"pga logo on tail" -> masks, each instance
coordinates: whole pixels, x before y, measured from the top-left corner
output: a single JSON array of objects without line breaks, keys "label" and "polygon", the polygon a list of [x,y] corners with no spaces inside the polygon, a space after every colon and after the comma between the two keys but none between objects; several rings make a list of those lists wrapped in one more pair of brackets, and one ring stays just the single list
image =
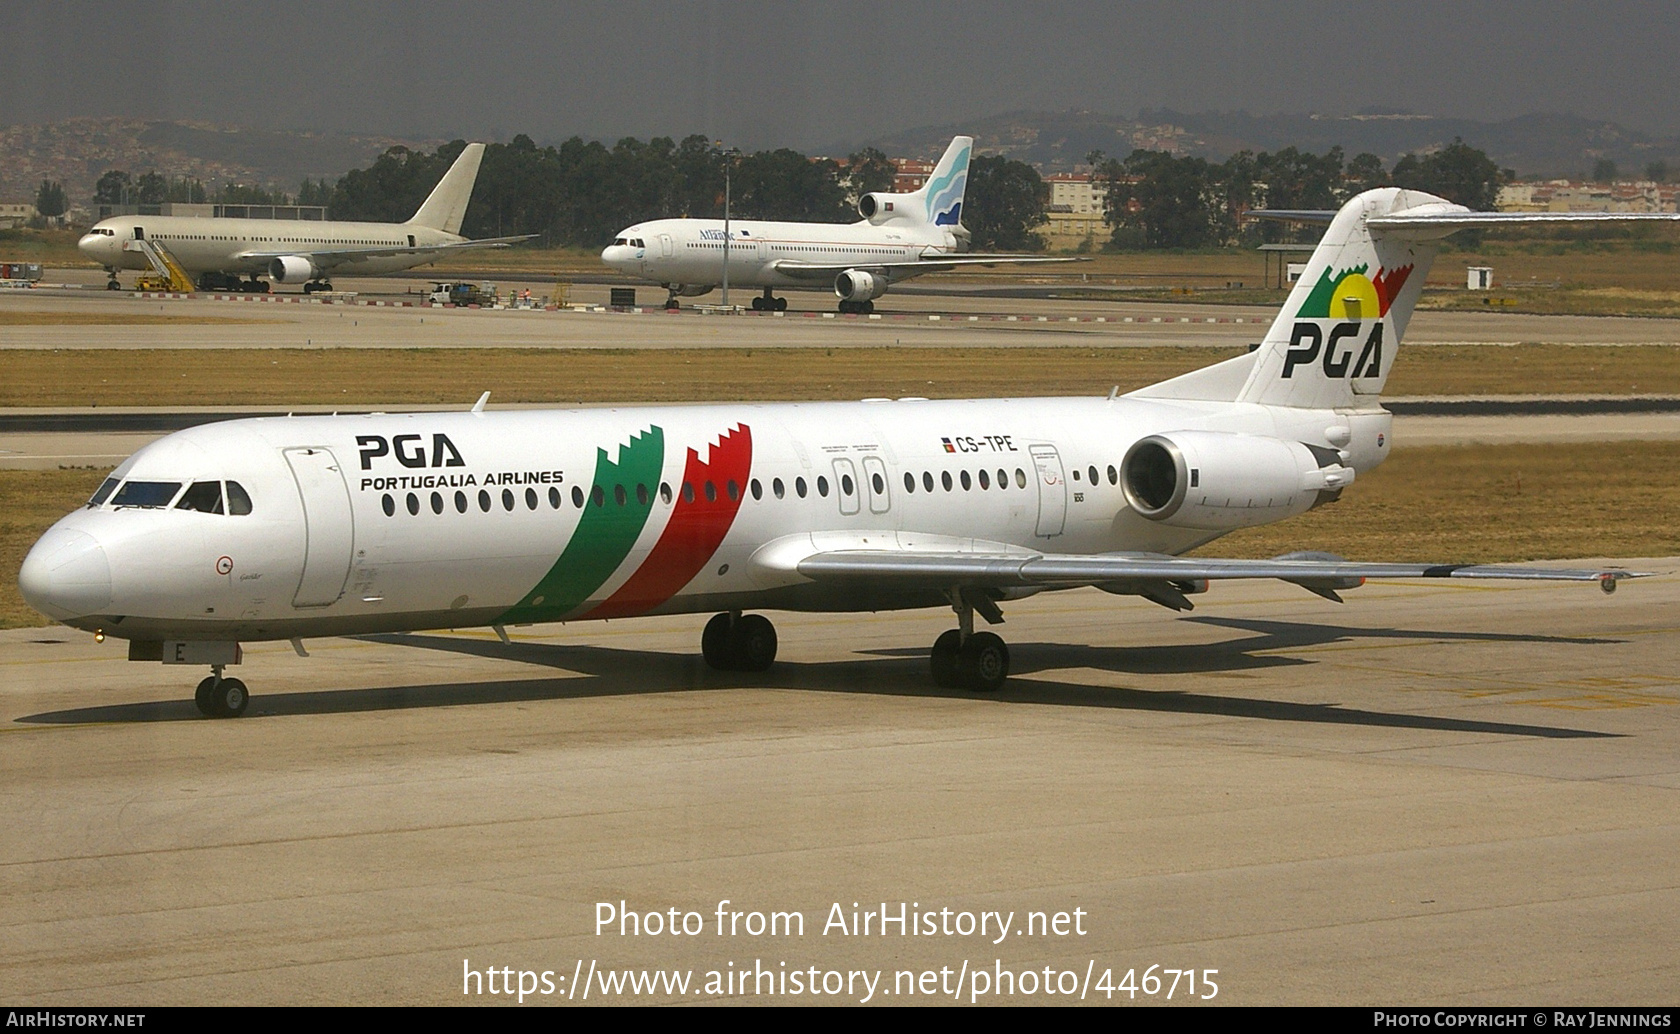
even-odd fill
[{"label": "pga logo on tail", "polygon": [[1382,372],[1385,317],[1414,267],[1409,264],[1393,270],[1378,269],[1374,276],[1366,277],[1368,266],[1362,264],[1336,273],[1327,267],[1297,313],[1284,360],[1281,378],[1292,378],[1296,367],[1319,362],[1326,378],[1378,378]]}]

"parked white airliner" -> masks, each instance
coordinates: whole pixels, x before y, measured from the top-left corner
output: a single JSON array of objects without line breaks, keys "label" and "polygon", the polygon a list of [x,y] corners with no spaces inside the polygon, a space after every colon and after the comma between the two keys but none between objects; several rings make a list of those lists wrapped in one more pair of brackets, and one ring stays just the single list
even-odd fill
[{"label": "parked white airliner", "polygon": [[260,275],[280,284],[304,283],[304,291],[331,290],[331,275],[371,276],[408,269],[465,249],[508,246],[529,236],[471,240],[459,235],[485,148],[484,143],[469,143],[412,218],[400,223],[163,216],[120,216],[102,220],[78,241],[79,250],[108,270],[112,290],[118,287],[117,270],[153,268],[138,240],[162,243],[202,290],[269,290]]},{"label": "parked white airliner", "polygon": [[973,138],[959,135],[952,142],[922,189],[909,194],[867,193],[859,201],[860,221],[848,224],[731,219],[662,219],[635,224],[619,232],[602,254],[604,263],[629,275],[664,285],[669,292],[666,308],[676,308],[678,296],[702,296],[722,284],[727,263],[729,286],[763,290],[752,302],[753,310],[786,310],[787,298],[774,296],[774,289],[832,284],[842,312],[867,313],[894,282],[927,273],[978,265],[1069,262],[1075,259],[999,254],[959,254],[969,248],[969,233],[961,222]]},{"label": "parked white airliner", "polygon": [[1329,598],[1369,577],[1564,579],[1598,582],[1607,592],[1631,572],[1349,561],[1311,552],[1258,561],[1180,557],[1232,529],[1275,522],[1328,502],[1390,453],[1390,416],[1378,399],[1440,238],[1459,228],[1503,222],[1680,217],[1475,213],[1427,194],[1386,187],[1359,195],[1337,212],[1280,315],[1255,351],[1123,396],[700,406],[487,412],[482,399],[470,412],[245,419],[196,427],[155,441],[122,463],[83,508],[63,518],[34,545],[20,569],[22,596],[43,613],[73,627],[128,640],[131,659],[210,665],[196,698],[206,715],[239,715],[249,700],[243,682],[223,675],[245,642],[352,634],[712,611],[701,652],[714,669],[763,670],[776,656],[776,631],[756,610],[860,611],[952,606],[958,623],[932,646],[932,675],[942,685],[994,689],[1006,678],[1010,655],[998,635],[974,629],[973,614],[997,624],[1003,604],[1043,591],[1090,585],[1182,610],[1216,578],[1279,578]]}]

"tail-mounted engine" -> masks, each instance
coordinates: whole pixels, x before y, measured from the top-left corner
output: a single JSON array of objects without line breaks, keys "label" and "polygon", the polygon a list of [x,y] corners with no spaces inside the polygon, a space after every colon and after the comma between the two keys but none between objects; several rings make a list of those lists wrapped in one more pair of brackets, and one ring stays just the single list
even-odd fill
[{"label": "tail-mounted engine", "polygon": [[1122,461],[1122,485],[1129,504],[1142,517],[1177,527],[1222,530],[1259,525],[1303,512],[1335,498],[1354,480],[1355,471],[1343,465],[1334,450],[1266,436],[1204,431],[1178,431],[1144,438],[1133,444]]}]

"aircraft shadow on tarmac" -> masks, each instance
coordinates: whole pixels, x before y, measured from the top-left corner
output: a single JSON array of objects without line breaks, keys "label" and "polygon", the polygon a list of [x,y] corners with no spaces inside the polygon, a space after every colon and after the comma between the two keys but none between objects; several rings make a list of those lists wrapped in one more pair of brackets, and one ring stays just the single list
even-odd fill
[{"label": "aircraft shadow on tarmac", "polygon": [[[1345,708],[1332,704],[1269,700],[1193,692],[1084,685],[1041,678],[1014,678],[994,695],[937,688],[927,673],[926,650],[869,650],[884,659],[812,663],[779,661],[771,674],[712,672],[698,656],[591,646],[499,641],[434,635],[394,634],[357,637],[367,641],[454,653],[560,669],[574,674],[560,679],[517,679],[358,689],[254,694],[247,717],[310,715],[759,687],[897,697],[971,699],[995,703],[1093,707],[1285,721],[1554,738],[1608,738],[1614,735],[1587,730]],[[1399,631],[1215,618],[1191,619],[1263,633],[1211,645],[1117,648],[1027,642],[1011,646],[1013,675],[1081,667],[1117,672],[1198,674],[1313,663],[1300,658],[1254,657],[1251,652],[1366,638],[1582,643],[1608,643],[1612,640],[1476,633]],[[33,724],[79,724],[202,720],[193,702],[185,699],[61,710],[20,717],[15,721]]]}]

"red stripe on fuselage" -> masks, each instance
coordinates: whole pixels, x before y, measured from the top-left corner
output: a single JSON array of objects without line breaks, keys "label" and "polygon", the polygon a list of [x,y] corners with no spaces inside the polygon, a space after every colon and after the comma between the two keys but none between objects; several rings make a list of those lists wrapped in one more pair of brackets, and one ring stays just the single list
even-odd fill
[{"label": "red stripe on fuselage", "polygon": [[[672,514],[655,545],[637,571],[614,594],[581,618],[610,618],[641,614],[669,600],[701,571],[727,535],[746,493],[752,453],[750,428],[739,424],[735,430],[725,433],[716,445],[708,447],[708,461],[702,464],[696,450],[689,448],[683,479],[684,486],[692,486],[692,501],[681,485]],[[732,500],[728,486],[732,480],[737,487]],[[712,485],[715,498],[708,500],[707,484]]]}]

